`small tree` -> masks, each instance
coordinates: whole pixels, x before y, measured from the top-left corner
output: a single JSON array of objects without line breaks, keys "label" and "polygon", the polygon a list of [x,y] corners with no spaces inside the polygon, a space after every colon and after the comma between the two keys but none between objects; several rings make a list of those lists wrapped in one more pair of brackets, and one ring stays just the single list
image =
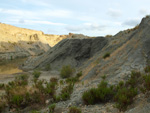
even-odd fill
[{"label": "small tree", "polygon": [[62,78],[67,78],[71,76],[73,72],[73,68],[69,65],[65,65],[67,66],[63,66],[61,70],[60,75]]}]

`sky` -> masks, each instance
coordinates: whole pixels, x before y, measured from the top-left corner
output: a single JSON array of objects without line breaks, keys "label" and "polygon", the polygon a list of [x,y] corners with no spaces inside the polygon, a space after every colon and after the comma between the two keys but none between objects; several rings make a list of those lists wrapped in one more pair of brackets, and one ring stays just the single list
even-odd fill
[{"label": "sky", "polygon": [[141,19],[145,16],[150,14],[149,3],[150,5],[150,0],[0,0],[0,22],[16,26],[18,27],[32,29],[42,31],[46,34],[54,34],[61,35],[65,34],[72,33],[82,34],[90,36],[97,36],[114,35],[118,32],[129,28],[133,28],[135,26],[140,23]]}]

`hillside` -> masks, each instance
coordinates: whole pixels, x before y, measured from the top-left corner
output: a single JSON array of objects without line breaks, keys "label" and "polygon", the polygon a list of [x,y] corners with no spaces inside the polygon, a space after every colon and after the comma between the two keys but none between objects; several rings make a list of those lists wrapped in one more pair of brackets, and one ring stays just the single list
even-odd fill
[{"label": "hillside", "polygon": [[[32,59],[27,60],[22,68],[22,69],[27,70],[32,70],[37,68],[41,69],[47,65],[51,65],[51,70],[60,70],[62,66],[66,65],[70,65],[75,68],[77,72],[82,71],[83,75],[79,79],[87,85],[79,86],[81,85],[76,85],[76,88],[73,93],[70,100],[65,103],[61,102],[56,105],[66,108],[68,105],[70,103],[78,106],[83,104],[81,100],[83,92],[88,89],[96,86],[100,82],[103,75],[105,75],[107,80],[110,84],[116,84],[120,81],[124,81],[128,79],[130,75],[132,70],[143,72],[144,68],[149,65],[150,59],[150,45],[149,47],[150,40],[149,36],[150,28],[150,17],[148,16],[143,18],[140,24],[134,28],[119,32],[115,36],[109,37],[85,38],[65,39],[60,42],[50,50],[41,56],[36,57],[34,60]],[[139,93],[140,98],[143,99],[143,104],[139,99],[139,104],[137,101],[133,109],[130,107],[127,112],[132,113],[138,112],[140,113],[144,111],[148,113],[149,108],[147,108],[148,104],[145,99],[146,98]],[[81,107],[84,112],[88,111],[89,113],[94,111],[98,113],[96,106],[91,106],[91,111],[89,107]],[[119,112],[114,109],[109,107],[113,105],[110,103],[106,104],[106,106],[110,108],[113,113]],[[102,107],[101,112],[104,110]],[[108,57],[105,57],[107,53]],[[142,109],[138,109],[139,106]]]},{"label": "hillside", "polygon": [[39,55],[47,51],[56,44],[63,39],[68,37],[65,35],[47,35],[42,32],[43,31],[38,31],[21,28],[20,28],[6,24],[0,23],[0,59],[12,59],[20,57],[34,56]]},{"label": "hillside", "polygon": [[[88,75],[89,72],[91,77],[94,77],[90,74],[99,75],[103,74],[113,74],[113,72],[116,76],[120,76],[120,74],[124,74],[129,72],[133,69],[138,69],[142,70],[145,67],[149,60],[149,45],[148,47],[149,37],[148,33],[149,31],[149,17],[145,18],[144,18],[138,27],[119,32],[119,33],[112,37],[106,38],[108,37],[87,38],[76,38],[66,39],[60,42],[50,50],[41,56],[38,57],[33,60],[27,61],[27,62],[23,68],[28,70],[28,68],[33,69],[39,67],[43,67],[44,65],[51,64],[53,69],[59,69],[64,65],[69,64],[73,66],[78,68]],[[103,57],[106,53],[110,53],[110,57],[105,59]]]},{"label": "hillside", "polygon": [[[38,42],[42,44],[47,44],[51,46],[51,48],[46,50],[43,54],[33,57],[29,57],[20,67],[24,72],[17,74],[13,74],[13,77],[2,75],[0,82],[0,100],[2,101],[0,105],[0,111],[6,112],[14,112],[19,109],[21,113],[31,112],[35,109],[41,113],[45,113],[52,111],[52,113],[67,113],[72,108],[73,111],[79,110],[77,113],[81,113],[80,110],[84,113],[149,113],[150,95],[150,55],[150,16],[144,17],[139,25],[133,28],[122,31],[111,37],[90,37],[79,34],[74,34],[70,33],[65,40],[63,36],[51,35],[46,35],[41,32],[33,32],[33,38],[30,31],[29,30],[33,45]],[[30,36],[29,38],[26,32],[26,38],[24,35],[24,43],[30,41]],[[49,38],[54,36],[56,40]],[[49,43],[45,42],[49,39]],[[15,43],[19,43],[19,40]]]}]

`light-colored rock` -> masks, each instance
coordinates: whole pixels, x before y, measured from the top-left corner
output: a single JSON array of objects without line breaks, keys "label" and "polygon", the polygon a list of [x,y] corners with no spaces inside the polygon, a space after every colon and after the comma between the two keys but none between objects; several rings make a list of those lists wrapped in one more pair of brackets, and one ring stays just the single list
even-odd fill
[{"label": "light-colored rock", "polygon": [[11,25],[0,23],[0,59],[12,59],[20,57],[34,56],[42,54],[50,49],[50,47],[52,47],[58,43],[60,41],[65,38],[67,38],[67,35],[47,35],[42,32],[43,31],[38,31],[22,28],[16,27]]}]

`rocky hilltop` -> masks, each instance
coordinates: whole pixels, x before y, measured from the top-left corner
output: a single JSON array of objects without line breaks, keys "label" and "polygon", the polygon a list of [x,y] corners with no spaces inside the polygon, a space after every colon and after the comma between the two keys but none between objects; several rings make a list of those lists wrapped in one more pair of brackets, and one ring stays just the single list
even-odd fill
[{"label": "rocky hilltop", "polygon": [[45,34],[41,31],[37,31],[28,29],[20,28],[6,24],[0,23],[0,59],[13,59],[19,57],[34,56],[39,55],[47,51],[56,44],[60,41],[65,38],[67,38],[67,35],[47,35]]},{"label": "rocky hilltop", "polygon": [[84,62],[93,56],[104,47],[107,43],[107,39],[106,39],[103,37],[98,37],[96,38],[77,38],[65,39],[60,42],[44,54],[40,56],[33,59],[32,58],[27,61],[26,62],[24,67],[22,68],[25,70],[31,70],[35,68],[43,68],[47,65],[50,64],[52,65],[52,69],[56,69],[58,70],[64,65],[71,65],[74,67],[78,67],[82,65],[83,63]]}]

